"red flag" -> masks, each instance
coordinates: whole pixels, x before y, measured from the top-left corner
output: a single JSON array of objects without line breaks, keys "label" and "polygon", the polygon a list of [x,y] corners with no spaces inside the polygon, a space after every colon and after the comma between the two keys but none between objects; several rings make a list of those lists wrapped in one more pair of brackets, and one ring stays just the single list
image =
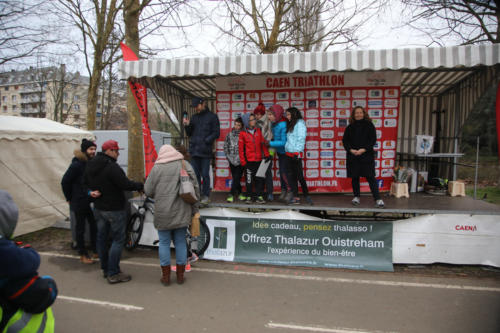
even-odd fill
[{"label": "red flag", "polygon": [[[129,81],[129,85],[135,99],[141,115],[145,160],[145,175],[147,179],[157,157],[157,153],[152,139],[151,132],[148,122],[147,95],[147,89],[143,85]],[[135,61],[139,60],[136,54],[127,46],[123,43],[121,43],[121,47],[123,55],[124,61]]]}]

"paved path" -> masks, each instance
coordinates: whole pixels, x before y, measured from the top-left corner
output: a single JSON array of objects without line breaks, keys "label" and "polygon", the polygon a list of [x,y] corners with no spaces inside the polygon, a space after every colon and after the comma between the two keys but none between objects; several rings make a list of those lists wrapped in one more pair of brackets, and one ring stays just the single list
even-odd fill
[{"label": "paved path", "polygon": [[443,278],[400,273],[389,273],[277,267],[203,261],[197,262],[187,277],[187,284],[164,287],[159,283],[160,273],[157,257],[132,257],[121,262],[122,270],[133,275],[132,282],[110,285],[102,278],[98,264],[82,265],[75,256],[47,252],[42,254],[41,274],[50,274],[57,280],[60,296],[54,306],[56,321],[56,332],[175,332],[341,332],[455,332],[500,332],[500,278]]}]

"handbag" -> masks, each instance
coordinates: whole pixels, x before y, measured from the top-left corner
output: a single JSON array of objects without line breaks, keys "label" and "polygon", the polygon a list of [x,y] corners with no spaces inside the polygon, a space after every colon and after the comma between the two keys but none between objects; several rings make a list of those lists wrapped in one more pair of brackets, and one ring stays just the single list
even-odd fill
[{"label": "handbag", "polygon": [[198,200],[197,196],[196,195],[195,188],[189,175],[186,170],[185,166],[185,162],[186,161],[182,160],[182,167],[180,173],[180,177],[179,196],[187,203],[191,204],[195,204]]}]

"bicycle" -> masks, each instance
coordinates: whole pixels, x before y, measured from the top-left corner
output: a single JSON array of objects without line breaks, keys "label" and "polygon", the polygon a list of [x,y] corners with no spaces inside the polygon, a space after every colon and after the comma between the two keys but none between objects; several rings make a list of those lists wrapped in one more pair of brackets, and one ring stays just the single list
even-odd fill
[{"label": "bicycle", "polygon": [[[134,249],[138,246],[142,233],[146,217],[153,219],[154,213],[154,200],[146,196],[144,200],[131,199],[130,201],[137,211],[132,214],[127,224],[126,231],[126,239],[125,248],[130,251]],[[210,231],[205,221],[200,219],[200,236],[191,236],[190,230],[188,227],[186,238],[188,249],[194,253],[199,257],[201,257],[209,246],[210,238]],[[156,241],[152,244],[154,245],[159,241]]]}]

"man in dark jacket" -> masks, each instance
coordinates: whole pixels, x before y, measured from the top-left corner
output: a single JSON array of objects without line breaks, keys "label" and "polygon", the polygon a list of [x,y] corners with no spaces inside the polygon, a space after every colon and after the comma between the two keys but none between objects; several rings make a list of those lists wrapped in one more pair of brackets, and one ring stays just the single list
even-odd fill
[{"label": "man in dark jacket", "polygon": [[[126,214],[126,200],[124,191],[142,191],[144,187],[142,183],[132,181],[127,178],[124,172],[116,162],[119,155],[119,150],[118,143],[113,140],[108,140],[102,144],[102,152],[100,152],[91,160],[87,164],[84,177],[85,182],[91,191],[99,191],[101,195],[95,199],[95,215],[97,222],[98,233],[97,234],[97,248],[104,276],[110,284],[130,281],[131,276],[120,271],[119,264],[122,250],[125,242]],[[108,250],[107,244],[108,236],[113,240],[111,246]]]},{"label": "man in dark jacket", "polygon": [[85,246],[85,234],[86,220],[89,226],[92,250],[96,254],[96,245],[97,229],[93,213],[90,206],[90,194],[87,187],[83,184],[83,177],[87,161],[93,158],[96,152],[96,144],[89,140],[83,139],[79,150],[74,151],[75,156],[63,177],[61,183],[63,192],[66,199],[70,206],[70,210],[74,213],[76,222],[76,239],[77,249],[79,253],[81,262],[85,264],[92,264],[93,260],[90,258]]},{"label": "man in dark jacket", "polygon": [[201,190],[201,204],[208,204],[210,192],[210,180],[209,173],[210,163],[212,156],[212,149],[214,141],[220,137],[220,126],[218,117],[210,111],[206,104],[206,101],[198,97],[192,98],[192,107],[196,108],[196,113],[191,120],[184,118],[183,123],[185,127],[186,133],[190,138],[189,151],[191,158],[191,164],[196,174]]}]

